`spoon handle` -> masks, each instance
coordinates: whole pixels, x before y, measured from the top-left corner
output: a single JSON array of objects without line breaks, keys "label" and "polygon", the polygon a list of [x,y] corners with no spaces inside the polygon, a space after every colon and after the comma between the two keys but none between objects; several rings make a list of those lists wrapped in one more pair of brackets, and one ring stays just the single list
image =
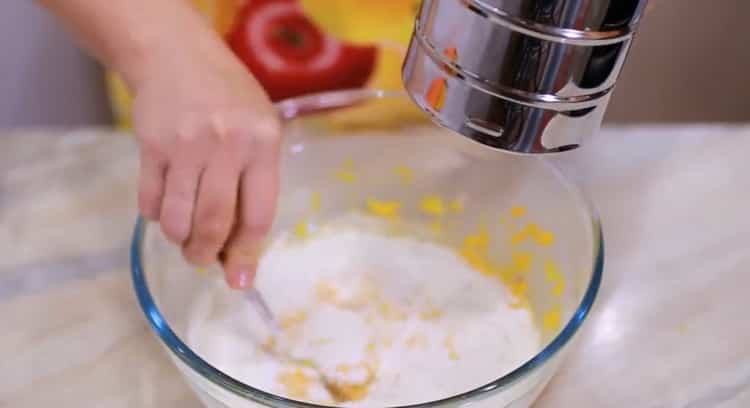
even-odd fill
[{"label": "spoon handle", "polygon": [[281,327],[267,303],[259,291],[255,288],[252,288],[244,292],[245,298],[251,302],[255,307],[255,309],[261,317],[269,326],[275,334],[279,334],[281,331]]}]

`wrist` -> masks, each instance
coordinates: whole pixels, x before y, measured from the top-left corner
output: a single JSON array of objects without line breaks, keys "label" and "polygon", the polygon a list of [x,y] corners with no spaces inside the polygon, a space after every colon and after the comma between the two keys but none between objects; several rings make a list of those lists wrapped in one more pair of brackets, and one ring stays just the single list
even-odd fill
[{"label": "wrist", "polygon": [[166,72],[178,70],[186,70],[199,64],[204,64],[208,62],[219,62],[233,56],[218,34],[197,15],[185,15],[173,24],[151,24],[152,31],[145,27],[139,27],[137,32],[133,32],[128,43],[115,52],[111,60],[113,70],[118,72],[123,78],[129,89],[134,93],[152,78],[162,75]]}]

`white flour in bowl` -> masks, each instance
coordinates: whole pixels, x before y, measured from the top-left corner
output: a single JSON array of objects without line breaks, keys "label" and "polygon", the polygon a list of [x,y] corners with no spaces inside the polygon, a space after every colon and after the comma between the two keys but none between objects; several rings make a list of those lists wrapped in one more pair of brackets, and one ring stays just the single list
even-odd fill
[{"label": "white flour in bowl", "polygon": [[227,374],[251,386],[293,399],[354,407],[381,407],[425,402],[462,393],[492,381],[514,369],[535,354],[540,349],[540,335],[527,309],[510,307],[516,300],[501,283],[474,270],[451,248],[413,239],[394,237],[351,229],[335,229],[301,242],[279,238],[261,260],[256,285],[284,326],[284,351],[315,362],[338,385],[335,394],[328,391],[309,368],[284,364],[268,353],[267,348],[278,344],[247,300],[218,283],[196,302],[189,324],[188,344],[204,359]]}]

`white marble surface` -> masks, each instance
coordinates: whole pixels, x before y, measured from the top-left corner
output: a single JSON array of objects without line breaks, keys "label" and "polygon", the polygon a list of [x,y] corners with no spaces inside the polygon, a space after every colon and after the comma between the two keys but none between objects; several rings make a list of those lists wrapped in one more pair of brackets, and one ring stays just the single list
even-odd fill
[{"label": "white marble surface", "polygon": [[[606,129],[593,144],[562,159],[591,194],[603,217],[607,255],[604,284],[592,314],[578,337],[562,369],[539,400],[537,407],[741,408],[750,406],[750,255],[750,219],[747,215],[750,201],[750,127],[695,126],[675,128]],[[195,408],[199,406],[152,336],[130,290],[127,251],[134,215],[135,146],[127,136],[93,130],[70,132],[31,131],[0,134],[0,323],[0,407],[168,407]]]}]

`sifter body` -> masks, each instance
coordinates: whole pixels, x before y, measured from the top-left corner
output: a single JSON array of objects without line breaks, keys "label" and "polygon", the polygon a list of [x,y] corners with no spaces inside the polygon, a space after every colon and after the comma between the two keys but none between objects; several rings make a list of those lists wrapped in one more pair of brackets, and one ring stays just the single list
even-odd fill
[{"label": "sifter body", "polygon": [[423,0],[402,72],[405,87],[411,98],[439,124],[490,147],[517,153],[543,153],[558,152],[576,148],[599,129],[612,91],[626,58],[647,0]]}]

